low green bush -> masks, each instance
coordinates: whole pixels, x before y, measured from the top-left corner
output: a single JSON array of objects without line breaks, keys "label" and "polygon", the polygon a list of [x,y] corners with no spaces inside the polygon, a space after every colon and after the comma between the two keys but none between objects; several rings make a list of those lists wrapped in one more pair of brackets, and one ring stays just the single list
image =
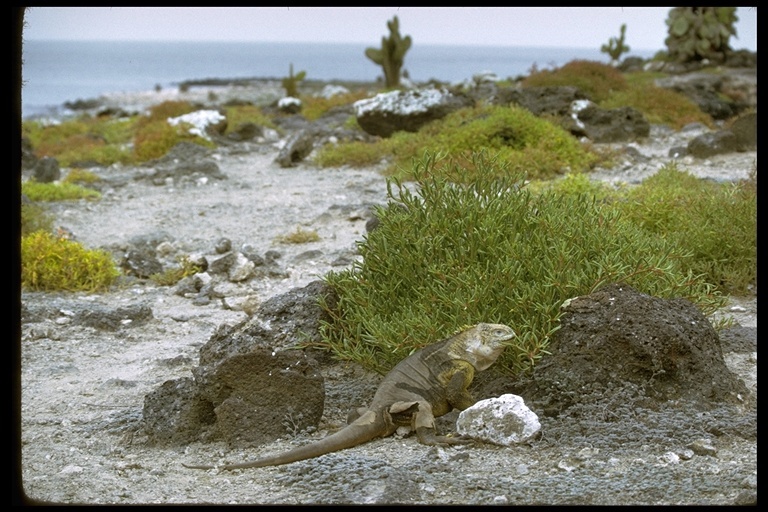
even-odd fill
[{"label": "low green bush", "polygon": [[692,254],[686,263],[694,274],[704,275],[708,281],[717,285],[723,292],[735,294],[748,293],[752,286],[756,286],[757,272],[757,237],[756,174],[750,179],[735,183],[720,183],[698,178],[670,163],[637,187],[628,190],[624,200],[617,203],[628,220],[638,225],[653,235],[676,244]]},{"label": "low green bush", "polygon": [[97,199],[101,196],[99,192],[76,184],[67,182],[55,183],[42,183],[32,180],[22,182],[22,188],[21,192],[27,196],[31,201],[55,201],[85,199]]},{"label": "low green bush", "polygon": [[442,338],[464,325],[486,322],[509,324],[518,334],[500,359],[500,367],[515,375],[530,369],[546,351],[550,336],[557,330],[561,305],[566,299],[590,293],[604,283],[621,282],[658,297],[687,297],[708,315],[726,302],[723,295],[684,267],[688,257],[677,246],[625,219],[612,202],[597,201],[591,193],[556,194],[547,190],[535,195],[526,190],[522,174],[510,172],[500,161],[482,155],[474,155],[472,179],[450,180],[434,170],[437,165],[454,165],[450,173],[462,179],[463,167],[428,155],[414,166],[412,173],[418,187],[414,194],[397,179],[388,180],[389,206],[376,210],[381,224],[357,245],[363,258],[348,270],[326,273],[325,280],[339,294],[336,306],[321,303],[332,319],[321,325],[322,341],[317,344],[333,351],[340,358],[353,360],[382,373],[415,349]]},{"label": "low green bush", "polygon": [[109,253],[101,250],[89,250],[76,242],[55,236],[43,231],[38,231],[22,237],[21,242],[21,283],[23,287],[32,290],[44,290],[83,291],[92,292],[109,287],[120,274]]}]

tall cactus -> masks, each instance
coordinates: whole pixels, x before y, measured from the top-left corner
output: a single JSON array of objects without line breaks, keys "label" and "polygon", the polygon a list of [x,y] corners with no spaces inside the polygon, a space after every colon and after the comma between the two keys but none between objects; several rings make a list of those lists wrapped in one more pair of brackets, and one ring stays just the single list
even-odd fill
[{"label": "tall cactus", "polygon": [[729,38],[736,35],[735,22],[738,20],[735,7],[677,7],[670,10],[666,23],[668,27],[668,37],[664,40],[668,50],[669,57],[680,62],[688,62],[706,59],[720,63],[731,49],[729,45]]},{"label": "tall cactus", "polygon": [[382,36],[382,42],[381,49],[369,48],[365,49],[365,55],[375,63],[383,67],[385,79],[386,88],[394,88],[400,85],[401,70],[405,54],[411,46],[412,41],[410,36],[401,37],[399,30],[399,21],[396,15],[392,20],[387,22],[390,33],[389,38]]},{"label": "tall cactus", "polygon": [[287,97],[292,97],[299,98],[298,83],[304,79],[306,75],[306,71],[301,71],[294,76],[292,62],[289,67],[289,76],[282,79],[282,86],[285,88]]},{"label": "tall cactus", "polygon": [[622,54],[630,51],[630,47],[625,44],[626,23],[620,26],[620,34],[619,38],[613,37],[609,39],[609,43],[602,45],[600,51],[609,55],[613,64],[614,63],[618,62]]}]

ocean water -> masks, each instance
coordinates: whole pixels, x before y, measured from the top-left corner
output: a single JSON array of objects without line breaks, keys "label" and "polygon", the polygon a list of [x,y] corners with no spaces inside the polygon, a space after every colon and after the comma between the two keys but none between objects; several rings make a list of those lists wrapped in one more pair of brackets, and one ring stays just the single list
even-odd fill
[{"label": "ocean water", "polygon": [[[381,68],[364,56],[366,44],[226,42],[119,42],[43,41],[24,41],[22,53],[22,114],[24,118],[58,112],[64,102],[93,98],[105,93],[148,91],[159,85],[165,88],[186,80],[212,78],[281,78],[287,76],[291,62],[295,72],[305,70],[307,79],[325,80],[374,81],[382,75]],[[503,78],[527,75],[534,65],[540,69],[560,66],[573,59],[586,59],[607,62],[609,58],[598,49],[470,46],[414,45],[406,55],[404,67],[412,80],[419,82],[434,79],[449,82],[465,81],[480,72],[491,71]],[[632,54],[650,58],[650,52],[637,52]]]}]

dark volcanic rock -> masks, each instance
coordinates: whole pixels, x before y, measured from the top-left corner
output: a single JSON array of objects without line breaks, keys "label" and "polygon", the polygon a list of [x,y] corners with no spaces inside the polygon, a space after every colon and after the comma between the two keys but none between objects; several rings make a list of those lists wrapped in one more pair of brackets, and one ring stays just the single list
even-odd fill
[{"label": "dark volcanic rock", "polygon": [[589,295],[575,298],[566,305],[561,320],[561,329],[554,334],[548,350],[552,353],[536,367],[532,386],[522,394],[527,401],[538,404],[551,412],[563,410],[576,404],[600,401],[609,396],[633,396],[659,403],[681,399],[692,401],[709,407],[721,402],[738,403],[737,395],[747,396],[748,392],[743,382],[737,379],[726,367],[717,333],[696,306],[684,299],[665,300],[640,293],[628,286],[608,285]]}]

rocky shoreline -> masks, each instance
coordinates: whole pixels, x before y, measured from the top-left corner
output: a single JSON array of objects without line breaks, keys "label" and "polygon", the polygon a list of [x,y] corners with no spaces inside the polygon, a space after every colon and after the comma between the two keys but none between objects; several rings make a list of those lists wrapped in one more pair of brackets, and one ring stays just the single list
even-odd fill
[{"label": "rocky shoreline", "polygon": [[[513,448],[479,444],[456,448],[425,448],[412,437],[380,439],[345,451],[281,467],[237,471],[230,474],[189,470],[180,463],[244,461],[315,439],[343,424],[350,405],[367,403],[380,377],[355,366],[312,353],[324,382],[324,406],[318,427],[293,422],[290,433],[267,440],[241,442],[235,429],[226,442],[203,430],[192,440],[159,413],[184,404],[178,391],[159,393],[170,382],[181,390],[200,370],[205,348],[229,339],[250,343],[263,328],[272,349],[286,348],[307,325],[293,319],[308,287],[328,271],[348,267],[358,256],[354,244],[364,236],[372,207],[386,202],[386,181],[377,168],[320,169],[304,158],[283,167],[278,158],[296,130],[283,137],[264,136],[221,144],[214,151],[185,148],[150,167],[92,168],[102,179],[100,201],[52,204],[57,225],[87,246],[110,249],[134,274],[112,289],[98,294],[23,292],[21,298],[21,482],[27,498],[53,503],[116,504],[185,503],[250,504],[367,503],[450,504],[755,504],[757,492],[756,345],[757,297],[734,297],[721,315],[733,316],[739,325],[721,337],[724,364],[744,386],[733,401],[699,403],[682,398],[660,402],[621,388],[604,395],[597,393],[567,412],[551,415],[543,405],[532,408],[542,418],[542,438]],[[638,141],[605,143],[625,155],[617,167],[595,171],[592,179],[637,183],[669,161],[673,148],[687,147],[691,140],[717,131],[697,124],[678,131],[651,125],[648,137]],[[163,98],[215,100],[281,95],[280,83],[267,81],[248,93],[241,85],[204,84],[181,91],[156,91],[132,97],[116,96],[98,108],[134,109]],[[729,181],[747,178],[757,162],[755,150],[680,157],[681,167],[700,177]],[[141,273],[173,265],[181,254],[207,260],[209,275],[164,288],[144,278]],[[488,396],[507,389],[489,376],[478,380],[477,393]],[[298,244],[285,242],[287,235],[300,230],[316,231],[318,240]],[[456,416],[448,415],[439,426],[450,431]],[[626,395],[635,402],[615,403]]]}]

